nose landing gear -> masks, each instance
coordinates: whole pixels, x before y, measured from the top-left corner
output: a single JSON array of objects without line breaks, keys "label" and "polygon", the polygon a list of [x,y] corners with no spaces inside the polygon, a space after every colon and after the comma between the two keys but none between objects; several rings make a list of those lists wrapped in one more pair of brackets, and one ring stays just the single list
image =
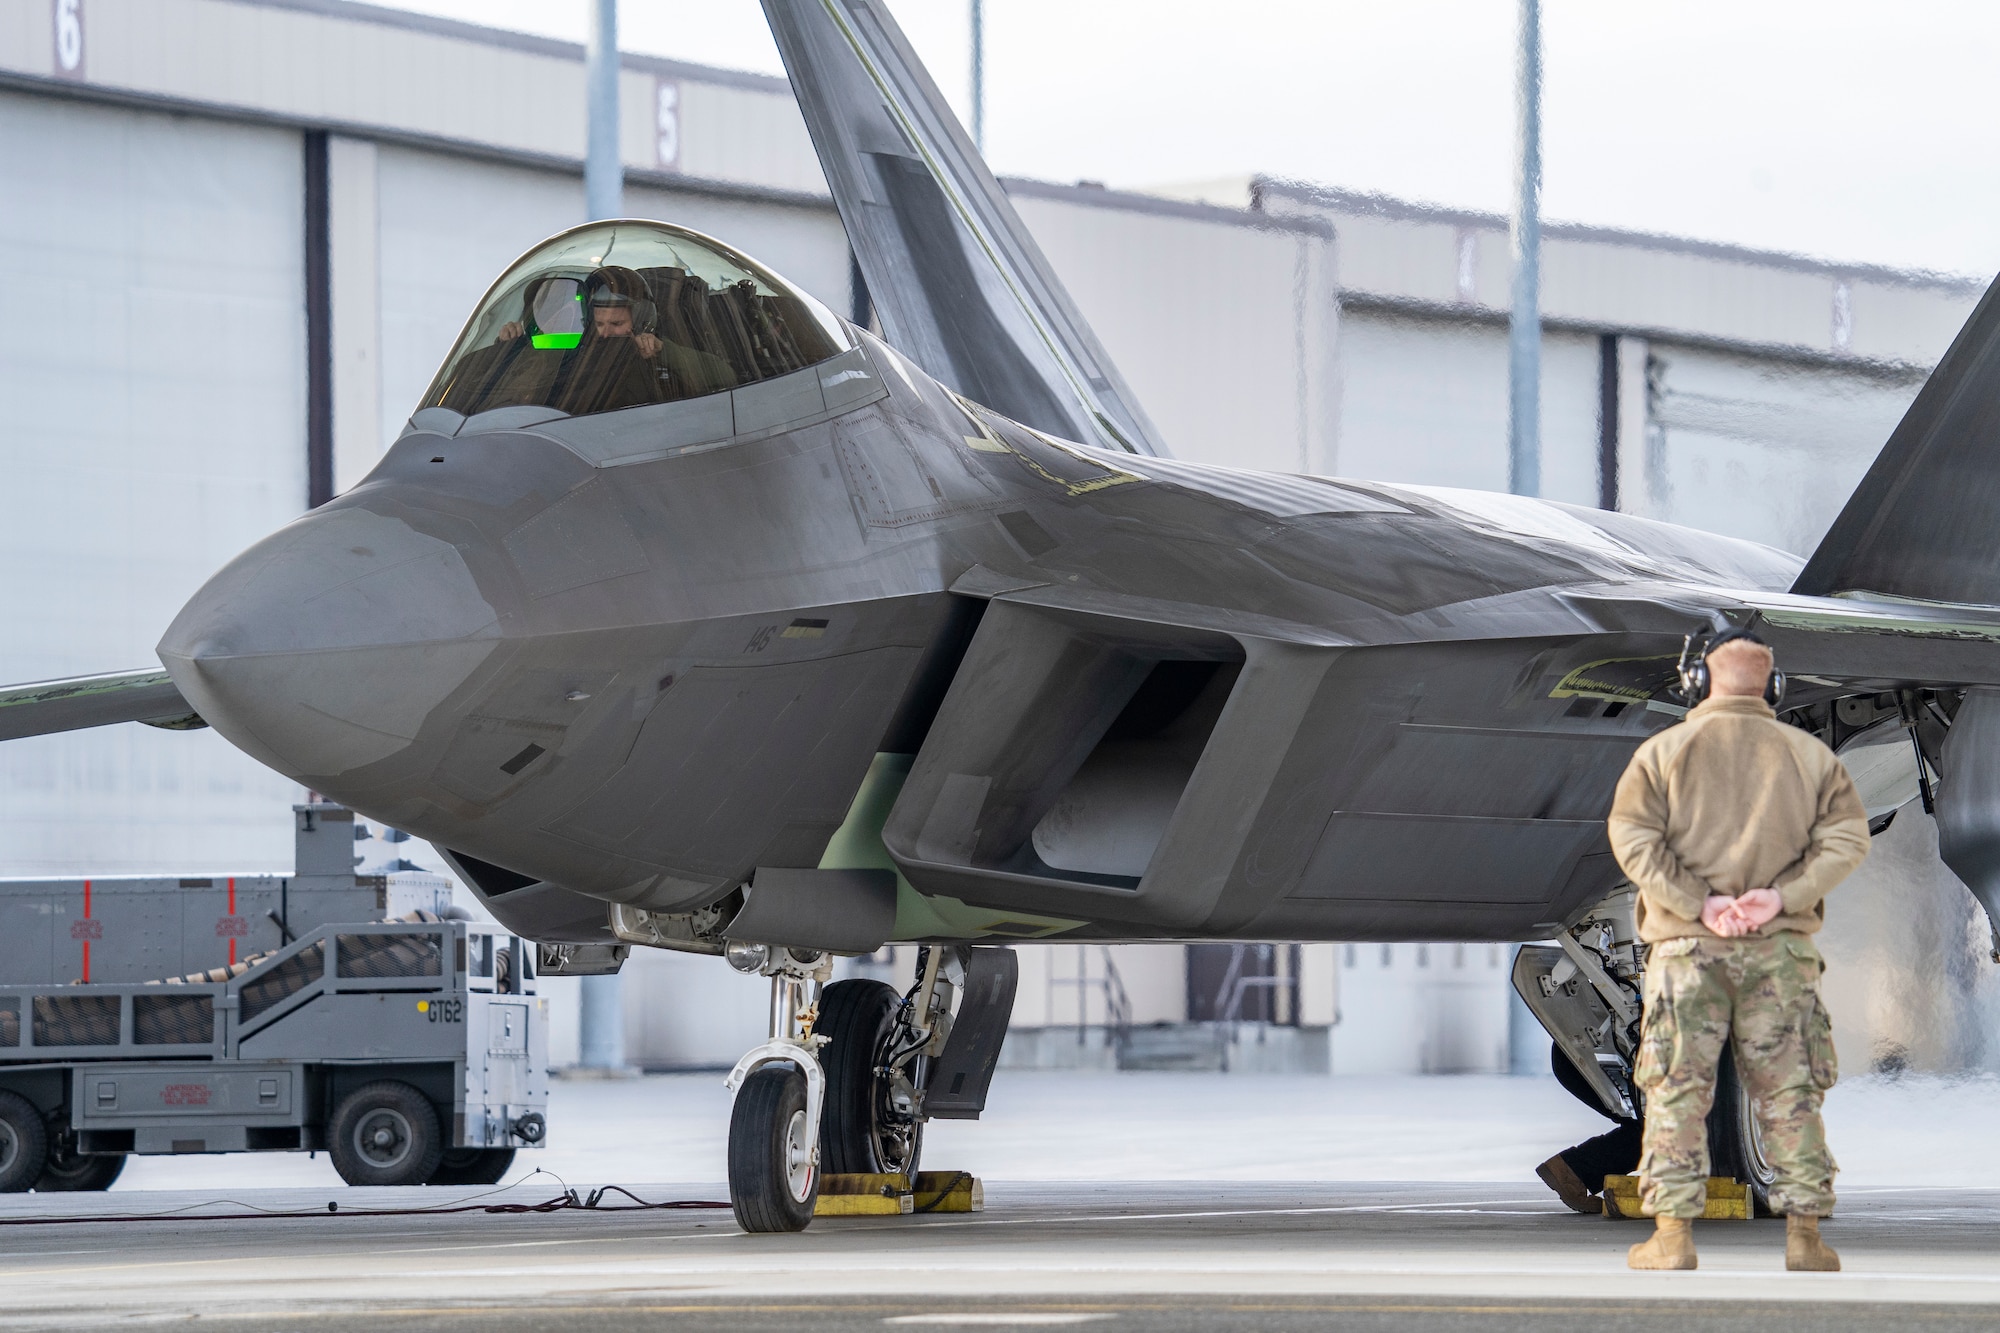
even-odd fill
[{"label": "nose landing gear", "polygon": [[772,978],[771,1037],[737,1062],[726,1083],[736,1093],[729,1143],[729,1190],[739,1225],[750,1232],[801,1231],[814,1215],[822,1171],[845,1176],[902,1177],[906,1194],[916,1181],[924,1121],[932,1117],[978,1119],[1012,1008],[1019,968],[1011,949],[928,945],[918,949],[916,984],[903,996],[876,980],[850,979],[828,985],[832,958],[823,952],[739,942],[730,942],[725,957],[738,970]]},{"label": "nose landing gear", "polygon": [[[819,992],[831,971],[831,955],[812,951],[732,943],[726,956],[732,967],[769,976],[772,984],[770,1039],[741,1057],[724,1084],[736,1095],[732,1111],[728,1153],[729,1191],[738,1225],[750,1233],[801,1231],[811,1220],[819,1192],[819,1138],[826,1083],[817,1054],[828,1038],[814,1034]],[[813,1003],[805,1002],[808,984],[814,991]]]}]

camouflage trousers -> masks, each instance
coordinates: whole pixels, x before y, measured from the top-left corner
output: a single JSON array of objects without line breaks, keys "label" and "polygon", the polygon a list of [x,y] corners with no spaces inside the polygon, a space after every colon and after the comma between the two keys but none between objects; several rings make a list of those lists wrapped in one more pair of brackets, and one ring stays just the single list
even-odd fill
[{"label": "camouflage trousers", "polygon": [[1710,1170],[1706,1118],[1713,1102],[1723,1045],[1733,1039],[1737,1075],[1755,1106],[1765,1155],[1776,1175],[1769,1193],[1772,1209],[1786,1215],[1829,1216],[1835,1203],[1832,1182],[1837,1168],[1827,1146],[1820,1110],[1824,1092],[1838,1078],[1829,1024],[1817,987],[1824,966],[1810,938],[1795,931],[1766,937],[1677,939],[1653,945],[1646,966],[1641,1048],[1634,1076],[1645,1097],[1643,1153],[1639,1168],[1643,1209],[1648,1215],[1689,1218],[1702,1215]]}]

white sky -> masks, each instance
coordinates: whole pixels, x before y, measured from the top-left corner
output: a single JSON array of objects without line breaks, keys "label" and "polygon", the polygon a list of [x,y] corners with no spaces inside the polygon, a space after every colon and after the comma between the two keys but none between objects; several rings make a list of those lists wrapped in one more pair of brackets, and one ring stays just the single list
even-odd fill
[{"label": "white sky", "polygon": [[[1977,0],[1545,0],[1545,217],[1986,277],[2000,267],[2000,121],[1990,94],[2000,50],[2000,4]],[[1002,174],[1131,186],[1258,172],[1464,207],[1506,211],[1512,171],[1514,2],[1504,0],[986,0],[988,158]],[[782,74],[757,0],[621,0],[621,45],[627,50]],[[892,10],[963,115],[968,87],[968,0],[891,0]],[[385,0],[411,9],[581,41],[584,0]]]}]

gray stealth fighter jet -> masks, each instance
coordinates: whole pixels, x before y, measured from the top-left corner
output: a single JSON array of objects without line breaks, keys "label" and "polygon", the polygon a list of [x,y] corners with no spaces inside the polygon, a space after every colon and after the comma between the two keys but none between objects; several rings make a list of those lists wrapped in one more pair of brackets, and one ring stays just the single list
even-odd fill
[{"label": "gray stealth fighter jet", "polygon": [[[161,643],[158,671],[23,687],[0,696],[0,737],[130,720],[213,727],[253,757],[313,789],[442,847],[497,917],[541,948],[545,970],[608,969],[633,944],[715,953],[774,980],[773,1038],[739,1064],[729,1167],[739,1217],[751,1230],[795,1229],[810,1217],[819,1171],[914,1171],[926,1117],[978,1115],[1013,995],[1012,955],[993,940],[1532,940],[1515,981],[1608,1108],[1628,1113],[1641,958],[1603,826],[1614,781],[1635,745],[1683,712],[1676,667],[1689,634],[1751,624],[1773,643],[1791,678],[1783,715],[1849,753],[1880,823],[1918,792],[1938,812],[1945,858],[1993,913],[2000,895],[2000,302],[1989,292],[1813,559],[1620,515],[1506,496],[1239,471],[1173,462],[878,0],[766,0],[766,8],[882,324],[874,338],[725,244],[659,221],[595,223],[549,239],[499,277],[394,447],[359,486],[245,551],[187,603]],[[829,960],[895,940],[928,945],[911,995],[858,979],[825,986]],[[1754,1135],[1738,1135],[1736,1169],[1755,1178]]]}]

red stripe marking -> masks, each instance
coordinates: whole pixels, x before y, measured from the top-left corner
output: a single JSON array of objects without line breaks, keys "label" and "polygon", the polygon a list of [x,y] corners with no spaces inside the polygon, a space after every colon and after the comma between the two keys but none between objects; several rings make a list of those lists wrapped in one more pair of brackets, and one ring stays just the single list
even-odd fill
[{"label": "red stripe marking", "polygon": [[[82,982],[87,984],[90,980],[90,944],[87,937],[82,942]],[[92,910],[92,881],[88,878],[84,882],[83,917],[87,920],[91,918]]]},{"label": "red stripe marking", "polygon": [[[227,914],[233,918],[236,914],[236,882],[234,876],[227,878]],[[237,943],[236,938],[233,934],[228,941],[228,963],[231,967],[235,966],[237,954]]]}]

